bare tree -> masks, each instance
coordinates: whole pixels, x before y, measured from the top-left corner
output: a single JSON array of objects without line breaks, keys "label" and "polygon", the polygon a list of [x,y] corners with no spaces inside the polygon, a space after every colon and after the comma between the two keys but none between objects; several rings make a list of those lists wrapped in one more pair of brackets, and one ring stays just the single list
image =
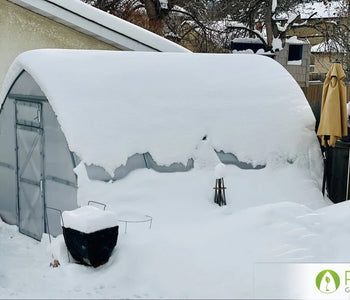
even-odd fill
[{"label": "bare tree", "polygon": [[115,15],[152,31],[160,35],[165,36],[182,44],[190,42],[198,45],[192,49],[194,50],[208,52],[208,45],[211,38],[211,31],[204,25],[204,21],[208,20],[207,11],[207,0],[194,0],[190,1],[184,0],[82,0],[82,1]]},{"label": "bare tree", "polygon": [[[275,45],[274,40],[281,40],[281,44],[284,44],[286,33],[296,21],[300,19],[300,15],[295,9],[301,1],[281,0],[242,0],[238,1],[220,0],[216,4],[224,9],[217,8],[221,13],[221,17],[228,16],[233,20],[238,22],[240,25],[231,26],[231,30],[237,28],[243,30],[245,26],[247,34],[251,37],[255,36],[261,39],[265,46],[265,50],[274,50]],[[262,38],[262,32],[264,32],[264,38]]]},{"label": "bare tree", "polygon": [[[304,22],[301,24],[294,24],[292,27],[302,28],[301,27],[313,29],[314,35],[323,39],[319,50],[323,52],[329,56],[329,60],[333,61],[337,60],[342,63],[343,67],[348,79],[350,78],[350,2],[346,0],[337,1],[338,9],[335,11],[335,15],[329,18],[322,18],[315,20],[312,22]],[[335,3],[324,1],[325,7],[333,5]]]},{"label": "bare tree", "polygon": [[[81,0],[94,6],[109,12],[176,41],[192,50],[200,52],[220,52],[229,47],[229,41],[236,37],[242,37],[246,36],[259,38],[263,43],[265,50],[275,50],[277,40],[282,47],[285,37],[285,32],[299,19],[299,15],[292,10],[301,0],[202,0],[85,0]],[[284,18],[279,17],[284,14]]]},{"label": "bare tree", "polygon": [[328,53],[333,53],[332,57],[336,56],[336,58],[342,63],[348,82],[350,77],[350,2],[346,1],[342,1],[337,13],[338,17],[337,20],[330,20],[326,22],[320,26],[320,32],[325,36],[325,41],[326,49]]}]

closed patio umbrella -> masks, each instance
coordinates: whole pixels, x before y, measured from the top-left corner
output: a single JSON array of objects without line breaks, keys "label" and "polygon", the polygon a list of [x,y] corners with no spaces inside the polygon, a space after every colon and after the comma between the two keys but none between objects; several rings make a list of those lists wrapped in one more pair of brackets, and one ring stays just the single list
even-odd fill
[{"label": "closed patio umbrella", "polygon": [[326,148],[325,155],[325,170],[322,191],[324,195],[326,172],[327,168],[326,167],[328,155],[328,147],[334,147],[337,140],[344,136],[348,135],[346,100],[346,87],[343,81],[345,74],[343,69],[340,63],[334,63],[327,74],[323,87],[321,110],[321,116],[317,134],[321,139],[322,145]]}]

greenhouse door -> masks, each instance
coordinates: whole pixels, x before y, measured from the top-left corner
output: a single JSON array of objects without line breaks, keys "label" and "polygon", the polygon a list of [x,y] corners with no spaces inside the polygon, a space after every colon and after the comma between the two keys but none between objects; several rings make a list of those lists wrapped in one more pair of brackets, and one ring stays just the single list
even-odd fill
[{"label": "greenhouse door", "polygon": [[17,148],[17,171],[18,193],[18,201],[19,231],[36,239],[40,240],[44,231],[44,203],[43,180],[43,133],[41,121],[41,103],[21,101],[16,101],[16,126]]}]

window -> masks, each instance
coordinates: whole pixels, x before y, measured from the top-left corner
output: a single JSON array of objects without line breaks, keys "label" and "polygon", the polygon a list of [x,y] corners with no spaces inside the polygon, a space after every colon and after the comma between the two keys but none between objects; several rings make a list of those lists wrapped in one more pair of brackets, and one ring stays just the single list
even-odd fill
[{"label": "window", "polygon": [[302,55],[303,45],[289,45],[289,51],[288,58],[288,62],[291,61],[301,61],[302,59]]}]

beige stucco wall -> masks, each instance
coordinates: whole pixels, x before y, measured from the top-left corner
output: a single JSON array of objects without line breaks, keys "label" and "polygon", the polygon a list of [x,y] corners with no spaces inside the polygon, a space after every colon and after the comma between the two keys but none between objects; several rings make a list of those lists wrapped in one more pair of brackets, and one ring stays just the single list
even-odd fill
[{"label": "beige stucco wall", "polygon": [[18,54],[28,50],[43,48],[61,48],[84,49],[118,50],[114,47],[96,39],[60,24],[45,17],[39,15],[5,0],[0,0],[0,86],[9,67]]},{"label": "beige stucco wall", "polygon": [[337,58],[339,58],[337,54],[329,55],[329,53],[313,53],[314,61],[314,72],[317,73],[327,73],[329,70],[332,64],[336,59]]}]

